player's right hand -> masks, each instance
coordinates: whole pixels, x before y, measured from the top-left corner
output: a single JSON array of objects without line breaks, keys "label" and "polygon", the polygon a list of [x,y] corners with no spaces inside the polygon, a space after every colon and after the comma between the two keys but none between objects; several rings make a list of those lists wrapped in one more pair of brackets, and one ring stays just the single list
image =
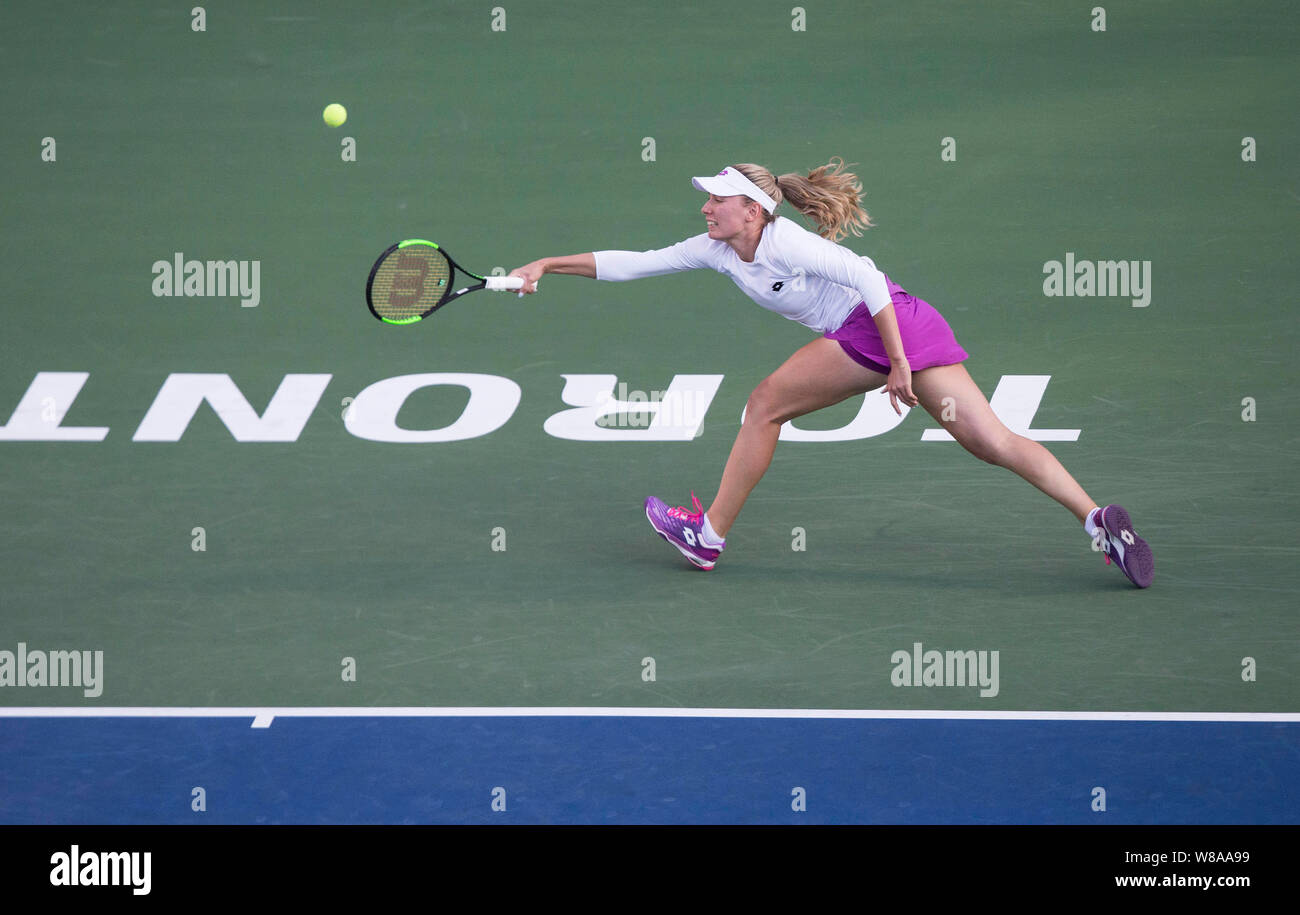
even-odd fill
[{"label": "player's right hand", "polygon": [[519,295],[530,294],[537,292],[537,284],[544,272],[543,262],[538,260],[511,271],[508,275],[512,277],[518,277],[524,280],[524,285],[520,290]]}]

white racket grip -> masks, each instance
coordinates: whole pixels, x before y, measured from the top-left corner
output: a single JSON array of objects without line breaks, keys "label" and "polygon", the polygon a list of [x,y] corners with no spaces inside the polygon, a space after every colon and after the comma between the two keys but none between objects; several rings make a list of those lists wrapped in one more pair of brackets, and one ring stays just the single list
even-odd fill
[{"label": "white racket grip", "polygon": [[512,291],[520,289],[524,285],[524,281],[522,277],[500,276],[490,276],[485,278],[485,287],[487,290],[500,291]]}]

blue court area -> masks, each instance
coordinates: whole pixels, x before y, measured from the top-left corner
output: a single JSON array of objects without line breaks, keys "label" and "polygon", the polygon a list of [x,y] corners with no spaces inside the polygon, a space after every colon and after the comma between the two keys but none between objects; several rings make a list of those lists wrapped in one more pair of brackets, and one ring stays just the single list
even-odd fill
[{"label": "blue court area", "polygon": [[[165,718],[10,718],[0,723],[0,822],[11,824],[706,824],[1282,824],[1300,821],[1300,723],[1224,722],[596,717],[278,717],[269,728],[250,728],[249,718]],[[191,809],[196,787],[203,789],[206,811]],[[1098,787],[1105,790],[1105,811],[1093,810]]]}]

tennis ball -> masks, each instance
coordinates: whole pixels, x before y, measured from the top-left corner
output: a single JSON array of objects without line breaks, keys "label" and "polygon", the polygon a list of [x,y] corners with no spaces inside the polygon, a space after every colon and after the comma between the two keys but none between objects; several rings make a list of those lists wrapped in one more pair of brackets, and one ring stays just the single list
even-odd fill
[{"label": "tennis ball", "polygon": [[324,109],[323,116],[324,122],[331,127],[339,127],[346,121],[347,113],[343,105],[336,103],[331,103]]}]

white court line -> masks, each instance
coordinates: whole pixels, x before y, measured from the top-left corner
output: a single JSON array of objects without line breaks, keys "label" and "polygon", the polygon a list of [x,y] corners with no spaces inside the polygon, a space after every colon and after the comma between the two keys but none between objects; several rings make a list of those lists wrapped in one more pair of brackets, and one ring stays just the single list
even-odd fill
[{"label": "white court line", "polygon": [[593,717],[789,719],[1016,720],[1057,721],[1223,722],[1227,723],[1300,722],[1300,712],[1258,712],[1042,711],[785,709],[597,707],[75,707],[0,707],[0,718],[252,718],[252,728],[268,728],[276,717],[324,718],[443,717]]}]

